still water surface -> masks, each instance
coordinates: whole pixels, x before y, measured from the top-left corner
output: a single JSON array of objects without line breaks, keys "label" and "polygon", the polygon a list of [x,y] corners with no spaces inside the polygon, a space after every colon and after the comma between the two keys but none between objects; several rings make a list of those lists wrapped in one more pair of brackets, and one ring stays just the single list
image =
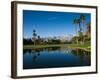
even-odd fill
[{"label": "still water surface", "polygon": [[49,48],[45,48],[31,49],[24,49],[23,52],[23,69],[29,69],[44,68],[50,68],[65,67],[71,67],[86,66],[90,66],[91,60],[90,56],[90,52],[88,52],[78,49],[72,49],[57,47],[53,47]]}]

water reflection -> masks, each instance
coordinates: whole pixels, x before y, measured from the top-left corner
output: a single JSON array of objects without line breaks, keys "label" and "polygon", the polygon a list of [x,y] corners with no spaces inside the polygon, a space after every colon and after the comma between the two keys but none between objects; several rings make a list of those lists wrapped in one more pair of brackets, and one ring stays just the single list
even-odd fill
[{"label": "water reflection", "polygon": [[49,48],[44,48],[28,49],[24,49],[23,52],[24,56],[23,57],[23,69],[28,69],[41,68],[45,68],[60,67],[67,67],[82,66],[90,66],[91,60],[90,52],[84,51],[80,49],[71,49],[64,47],[47,47]]},{"label": "water reflection", "polygon": [[91,57],[90,56],[90,52],[80,49],[74,49],[73,51],[72,49],[72,54],[76,56],[79,56],[81,64],[83,64],[84,62],[87,63],[85,62],[89,63],[90,66],[91,62],[90,64]]}]

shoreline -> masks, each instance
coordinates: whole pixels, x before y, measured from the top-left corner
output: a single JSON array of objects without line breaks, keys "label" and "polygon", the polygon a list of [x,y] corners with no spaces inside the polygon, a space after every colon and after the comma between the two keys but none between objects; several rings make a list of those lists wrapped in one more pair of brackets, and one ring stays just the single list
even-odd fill
[{"label": "shoreline", "polygon": [[61,47],[68,48],[77,49],[81,49],[88,52],[91,52],[91,48],[90,50],[89,45],[86,46],[82,45],[70,44],[52,44],[48,45],[35,45],[37,46],[31,45],[25,45],[24,44],[23,49],[30,49],[43,48],[56,47]]}]

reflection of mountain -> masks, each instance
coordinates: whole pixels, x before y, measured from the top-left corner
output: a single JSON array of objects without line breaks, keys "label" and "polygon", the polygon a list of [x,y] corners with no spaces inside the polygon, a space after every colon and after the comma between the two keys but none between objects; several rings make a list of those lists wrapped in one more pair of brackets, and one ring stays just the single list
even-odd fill
[{"label": "reflection of mountain", "polygon": [[72,50],[68,48],[64,47],[61,47],[60,50],[61,52],[69,54],[69,52],[70,54]]}]

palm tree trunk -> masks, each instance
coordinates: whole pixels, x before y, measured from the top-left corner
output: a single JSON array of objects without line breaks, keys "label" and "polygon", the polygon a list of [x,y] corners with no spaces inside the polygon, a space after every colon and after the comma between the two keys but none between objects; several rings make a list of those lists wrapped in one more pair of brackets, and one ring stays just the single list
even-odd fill
[{"label": "palm tree trunk", "polygon": [[82,25],[83,31],[83,45],[85,40],[84,29],[84,21],[82,21]]},{"label": "palm tree trunk", "polygon": [[35,38],[34,40],[34,47],[35,45]]},{"label": "palm tree trunk", "polygon": [[76,42],[78,45],[78,41],[77,34],[78,36],[77,28],[77,24],[76,26]]},{"label": "palm tree trunk", "polygon": [[[80,24],[79,22],[80,34],[82,31],[82,29]],[[80,36],[81,40],[80,42],[82,45],[82,33]]]}]

